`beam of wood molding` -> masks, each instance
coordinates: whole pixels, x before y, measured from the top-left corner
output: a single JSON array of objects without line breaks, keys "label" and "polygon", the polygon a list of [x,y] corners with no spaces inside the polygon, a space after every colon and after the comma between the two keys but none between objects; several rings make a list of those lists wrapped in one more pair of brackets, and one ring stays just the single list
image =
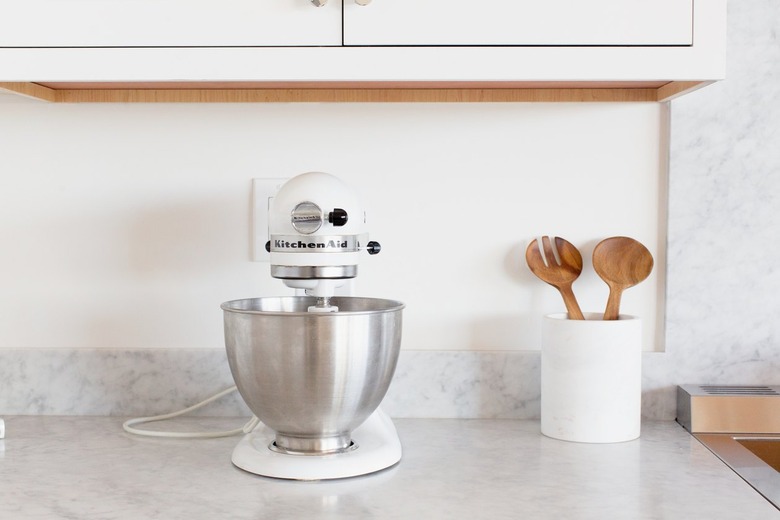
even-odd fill
[{"label": "beam of wood molding", "polygon": [[76,103],[219,103],[328,102],[374,103],[397,102],[463,102],[467,103],[490,102],[651,102],[668,101],[709,84],[711,82],[670,82],[659,87],[623,88],[592,88],[588,87],[566,88],[440,88],[350,88],[346,87],[330,88],[158,88],[52,88],[34,83],[15,82],[11,83],[0,83],[0,88],[13,93],[53,102]]},{"label": "beam of wood molding", "polygon": [[380,103],[389,102],[556,102],[652,102],[657,100],[657,89],[640,88],[636,89],[579,89],[445,89],[441,88],[429,89],[351,89],[347,88],[329,89],[172,89],[57,90],[57,101],[71,103],[244,103],[271,102],[349,102],[353,103],[370,102]]},{"label": "beam of wood molding", "polygon": [[57,96],[57,91],[53,89],[39,85],[40,84],[25,82],[0,82],[0,89],[22,96],[53,102],[58,101]]},{"label": "beam of wood molding", "polygon": [[676,98],[687,94],[714,82],[712,81],[674,81],[664,85],[657,89],[657,101],[662,102],[670,101]]}]

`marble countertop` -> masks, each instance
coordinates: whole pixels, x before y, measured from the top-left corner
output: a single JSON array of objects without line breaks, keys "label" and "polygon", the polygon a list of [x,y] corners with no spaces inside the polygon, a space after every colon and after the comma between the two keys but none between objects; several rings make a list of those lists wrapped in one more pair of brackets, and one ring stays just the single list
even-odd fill
[{"label": "marble countertop", "polygon": [[[274,480],[245,473],[232,465],[229,458],[238,438],[183,440],[137,437],[123,432],[120,417],[6,416],[6,437],[0,444],[0,518],[29,519],[332,519],[470,519],[475,518],[592,519],[780,519],[780,513],[675,422],[645,422],[640,440],[625,443],[598,445],[563,442],[541,436],[538,421],[494,420],[404,419],[394,420],[405,451],[400,464],[374,475],[328,482],[298,482]],[[241,419],[195,418],[181,420],[179,426],[198,429],[240,427]]]}]

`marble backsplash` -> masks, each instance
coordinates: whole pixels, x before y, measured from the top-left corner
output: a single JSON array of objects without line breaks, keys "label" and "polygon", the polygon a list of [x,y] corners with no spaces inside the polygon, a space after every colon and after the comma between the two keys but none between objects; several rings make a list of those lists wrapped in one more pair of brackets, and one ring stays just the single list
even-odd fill
[{"label": "marble backsplash", "polygon": [[[8,415],[91,415],[144,416],[167,413],[187,407],[233,385],[224,349],[0,349],[0,413]],[[540,352],[402,351],[394,379],[382,406],[394,418],[482,418],[537,419],[540,415]],[[705,382],[776,382],[777,360],[755,358],[719,366],[712,359],[698,363],[689,359],[680,367],[678,355],[648,352],[643,354],[643,417],[669,421],[675,417],[675,384]],[[250,411],[235,392],[197,411],[197,415],[224,416],[249,415]],[[703,379],[693,374],[708,371],[714,375]]]},{"label": "marble backsplash", "polygon": [[[167,413],[187,407],[233,385],[225,353],[222,349],[1,349],[0,354],[0,410],[6,414],[142,416]],[[392,417],[453,418],[499,418],[530,419],[540,417],[540,357],[538,352],[470,352],[402,351],[395,377],[382,406]],[[232,394],[196,412],[201,415],[225,416],[248,415],[249,411],[237,394]],[[651,395],[645,403],[648,415],[656,415]]]},{"label": "marble backsplash", "polygon": [[[166,413],[187,407],[233,385],[225,353],[223,349],[0,349],[0,411],[5,414],[82,415],[145,415]],[[386,412],[395,417],[451,417],[533,418],[539,416],[539,352],[533,353],[402,351],[395,377],[383,405]],[[222,416],[245,415],[250,413],[236,393],[199,410],[198,414]]]},{"label": "marble backsplash", "polygon": [[[780,16],[780,3],[775,0],[736,0],[729,3],[729,79],[674,101],[672,108],[671,170],[669,183],[666,333],[666,351],[643,354],[643,416],[667,421],[675,417],[675,385],[690,383],[746,384],[777,384],[780,379],[780,298],[780,271],[775,264],[780,255],[780,147],[780,46],[775,25]],[[222,349],[105,349],[0,349],[0,414],[148,415],[178,410],[233,384]],[[538,352],[402,351],[397,373],[383,406],[394,417],[538,418],[540,408],[540,361]],[[202,410],[207,415],[244,415],[249,412],[235,394]]]}]

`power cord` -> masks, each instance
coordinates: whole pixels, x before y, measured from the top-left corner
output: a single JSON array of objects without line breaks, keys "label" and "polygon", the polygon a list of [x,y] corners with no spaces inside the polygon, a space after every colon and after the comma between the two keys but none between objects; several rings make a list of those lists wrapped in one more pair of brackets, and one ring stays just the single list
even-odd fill
[{"label": "power cord", "polygon": [[258,418],[254,415],[243,427],[236,429],[227,431],[207,432],[176,432],[145,430],[132,427],[135,425],[166,420],[180,416],[200,408],[237,390],[237,386],[232,386],[199,403],[179,411],[156,416],[136,418],[128,420],[123,423],[123,429],[127,432],[136,435],[154,437],[181,438],[218,438],[250,433],[260,422]]}]

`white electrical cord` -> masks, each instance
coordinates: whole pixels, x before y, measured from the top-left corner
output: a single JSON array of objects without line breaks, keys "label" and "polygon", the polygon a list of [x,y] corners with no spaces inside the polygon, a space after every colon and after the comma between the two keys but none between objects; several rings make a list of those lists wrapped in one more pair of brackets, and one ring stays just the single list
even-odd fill
[{"label": "white electrical cord", "polygon": [[134,428],[131,426],[147,423],[165,420],[180,416],[200,408],[237,390],[237,386],[232,386],[199,403],[179,411],[157,416],[145,417],[130,419],[123,423],[123,429],[129,433],[142,436],[176,438],[214,438],[225,437],[249,433],[257,426],[260,421],[255,415],[242,427],[237,429],[227,431],[207,432],[174,432],[145,430]]}]

